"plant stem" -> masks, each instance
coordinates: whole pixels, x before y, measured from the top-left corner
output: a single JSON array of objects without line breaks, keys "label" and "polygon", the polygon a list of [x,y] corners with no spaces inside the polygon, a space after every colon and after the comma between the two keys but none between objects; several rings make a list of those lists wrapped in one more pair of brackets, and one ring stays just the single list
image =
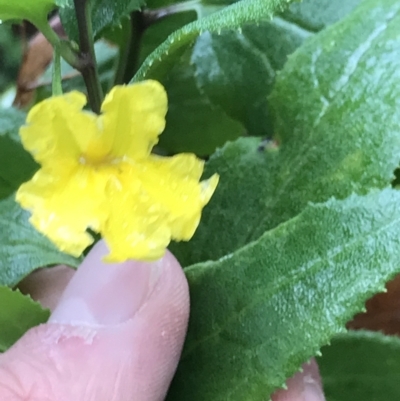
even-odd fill
[{"label": "plant stem", "polygon": [[58,49],[59,53],[65,60],[69,64],[74,68],[79,69],[80,62],[78,53],[77,55],[76,50],[75,52],[67,41],[61,39],[52,28],[49,24],[47,20],[43,20],[41,21],[35,21],[35,25],[39,30],[45,37],[53,47],[54,49]]},{"label": "plant stem", "polygon": [[143,14],[142,12],[133,12],[131,15],[131,36],[129,48],[127,50],[127,60],[126,65],[129,66],[129,70],[125,68],[124,82],[130,82],[138,67],[140,48],[142,36],[146,28],[144,25]]},{"label": "plant stem", "polygon": [[59,47],[55,47],[54,50],[53,64],[52,81],[52,94],[53,96],[57,96],[62,95],[62,91],[61,70],[61,63]]},{"label": "plant stem", "polygon": [[120,85],[125,83],[124,79],[127,66],[129,58],[129,49],[131,48],[132,38],[132,24],[130,20],[125,24],[127,25],[123,29],[127,29],[126,42],[127,43],[121,44],[120,43],[119,50],[118,62],[117,66],[116,71],[113,82],[114,85]]},{"label": "plant stem", "polygon": [[100,113],[101,106],[103,99],[103,95],[98,74],[95,52],[94,51],[94,40],[92,26],[90,0],[74,0],[75,10],[77,18],[79,35],[80,57],[80,66],[78,68],[82,75],[88,92],[89,102],[92,109],[95,113]]}]

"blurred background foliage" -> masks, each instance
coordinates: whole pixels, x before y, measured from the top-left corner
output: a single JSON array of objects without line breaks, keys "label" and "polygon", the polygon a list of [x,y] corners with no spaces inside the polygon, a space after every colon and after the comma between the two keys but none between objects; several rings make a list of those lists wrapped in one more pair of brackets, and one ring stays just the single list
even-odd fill
[{"label": "blurred background foliage", "polygon": [[9,23],[0,24],[0,92],[2,92],[11,86],[14,85],[17,77],[19,66],[21,62],[23,44],[18,34],[18,30]]}]

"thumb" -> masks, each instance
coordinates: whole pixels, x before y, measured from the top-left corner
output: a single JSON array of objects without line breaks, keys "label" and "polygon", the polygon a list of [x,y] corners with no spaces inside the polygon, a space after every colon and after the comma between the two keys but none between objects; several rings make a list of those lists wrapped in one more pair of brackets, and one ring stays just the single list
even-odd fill
[{"label": "thumb", "polygon": [[178,362],[185,334],[189,310],[188,286],[183,271],[173,256],[168,252],[161,260],[154,262],[141,262],[129,261],[114,265],[102,263],[101,258],[108,252],[103,242],[94,247],[68,285],[48,323],[31,330],[7,352],[0,356],[0,399],[6,401],[132,401],[155,401],[163,399]]}]

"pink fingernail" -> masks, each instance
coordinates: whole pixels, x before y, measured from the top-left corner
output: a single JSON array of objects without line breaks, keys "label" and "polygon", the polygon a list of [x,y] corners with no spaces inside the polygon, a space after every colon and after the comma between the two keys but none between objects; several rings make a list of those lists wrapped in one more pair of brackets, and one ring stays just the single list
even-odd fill
[{"label": "pink fingernail", "polygon": [[114,325],[122,323],[132,318],[139,309],[144,305],[151,294],[160,276],[165,262],[163,259],[153,262],[128,261],[117,264],[104,263],[101,258],[109,252],[104,243],[100,242],[89,253],[68,285],[59,303],[52,314],[49,321],[53,322],[76,325]]}]

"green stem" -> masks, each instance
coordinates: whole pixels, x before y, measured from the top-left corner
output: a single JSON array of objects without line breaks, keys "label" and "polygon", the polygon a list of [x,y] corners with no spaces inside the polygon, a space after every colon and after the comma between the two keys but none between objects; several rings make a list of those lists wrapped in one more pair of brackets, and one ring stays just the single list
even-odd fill
[{"label": "green stem", "polygon": [[58,49],[59,53],[65,60],[69,64],[74,68],[79,69],[80,62],[79,57],[76,51],[75,52],[67,41],[61,39],[54,31],[51,27],[46,19],[45,20],[35,21],[34,23],[38,29],[45,37],[53,47],[54,49]]},{"label": "green stem", "polygon": [[52,94],[53,96],[57,96],[62,95],[63,91],[62,90],[61,66],[61,63],[59,47],[55,47],[54,50],[53,62],[52,81]]},{"label": "green stem", "polygon": [[101,106],[103,99],[103,94],[99,78],[97,67],[96,58],[94,50],[94,37],[92,28],[90,0],[74,0],[75,9],[78,25],[80,53],[80,60],[81,64],[78,68],[82,75],[88,92],[89,102],[92,109],[95,113],[100,113]]}]

